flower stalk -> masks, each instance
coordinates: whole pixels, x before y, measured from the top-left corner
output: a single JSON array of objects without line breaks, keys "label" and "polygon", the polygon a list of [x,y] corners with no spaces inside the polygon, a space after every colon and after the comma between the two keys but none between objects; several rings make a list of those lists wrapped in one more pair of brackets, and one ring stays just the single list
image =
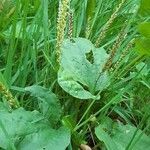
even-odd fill
[{"label": "flower stalk", "polygon": [[114,57],[117,51],[120,47],[120,46],[127,35],[126,31],[125,30],[125,26],[120,32],[118,35],[116,42],[115,42],[110,50],[110,54],[109,58],[106,63],[103,69],[103,71],[110,69],[112,65]]},{"label": "flower stalk", "polygon": [[101,32],[98,38],[95,43],[95,47],[99,47],[100,44],[103,39],[105,38],[107,31],[114,21],[117,16],[118,13],[121,8],[125,2],[127,0],[122,0],[121,2],[117,7],[113,14],[112,14],[110,18],[106,23]]},{"label": "flower stalk", "polygon": [[64,39],[65,34],[66,22],[67,22],[66,19],[68,13],[67,13],[69,6],[69,1],[71,0],[62,0],[61,2],[60,0],[59,7],[58,17],[57,24],[57,38],[56,49],[57,61],[60,65],[61,51],[60,49]]},{"label": "flower stalk", "polygon": [[13,108],[18,108],[18,105],[16,100],[11,93],[4,85],[4,83],[3,85],[0,81],[0,93],[5,97],[8,102],[10,108],[15,107]]}]

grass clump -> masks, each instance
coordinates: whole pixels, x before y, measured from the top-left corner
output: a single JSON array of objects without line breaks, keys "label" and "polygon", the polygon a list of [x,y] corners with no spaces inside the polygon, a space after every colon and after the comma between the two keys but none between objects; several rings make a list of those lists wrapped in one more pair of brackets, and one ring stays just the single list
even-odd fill
[{"label": "grass clump", "polygon": [[1,0],[0,3],[0,98],[0,148],[8,150],[50,149],[59,150],[90,149],[97,150],[101,149],[116,150],[140,150],[145,149],[149,150],[150,140],[150,125],[149,98],[150,84],[149,75],[150,71],[149,50],[150,45],[149,36],[149,0],[88,0],[84,1],[76,0],[62,0],[58,1],[52,0],[38,0],[34,1],[30,0]]}]

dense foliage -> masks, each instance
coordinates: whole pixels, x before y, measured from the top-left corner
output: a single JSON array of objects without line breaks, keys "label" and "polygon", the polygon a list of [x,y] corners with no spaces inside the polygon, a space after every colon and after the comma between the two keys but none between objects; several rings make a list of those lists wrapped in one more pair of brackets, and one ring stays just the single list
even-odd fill
[{"label": "dense foliage", "polygon": [[78,149],[85,150],[144,150],[150,150],[150,49],[150,0],[46,0],[0,0],[0,149],[5,150],[28,150],[32,149],[39,150],[74,150]]}]

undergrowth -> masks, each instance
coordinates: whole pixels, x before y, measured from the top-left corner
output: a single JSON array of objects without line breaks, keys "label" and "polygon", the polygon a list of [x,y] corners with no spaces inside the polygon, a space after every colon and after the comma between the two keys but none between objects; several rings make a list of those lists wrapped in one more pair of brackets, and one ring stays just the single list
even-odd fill
[{"label": "undergrowth", "polygon": [[150,72],[150,0],[144,0],[59,0],[0,0],[0,101],[0,149],[13,150],[28,150],[32,149],[39,150],[74,150],[78,149],[85,150],[143,150],[150,150],[150,80],[149,76]]}]

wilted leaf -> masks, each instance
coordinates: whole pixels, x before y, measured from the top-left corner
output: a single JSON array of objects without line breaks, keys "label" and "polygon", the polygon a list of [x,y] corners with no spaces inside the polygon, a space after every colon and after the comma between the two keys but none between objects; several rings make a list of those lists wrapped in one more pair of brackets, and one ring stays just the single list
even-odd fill
[{"label": "wilted leaf", "polygon": [[[88,40],[83,38],[75,38],[73,43],[69,40],[65,40],[61,49],[62,53],[61,67],[58,73],[58,82],[61,87],[67,92],[71,95],[77,98],[84,99],[90,99],[90,98],[95,99],[99,99],[100,98],[95,95],[97,91],[101,91],[106,88],[109,84],[109,81],[107,72],[102,72],[102,69],[106,61],[107,61],[108,55],[103,48],[95,48],[92,43]],[[93,57],[93,62],[89,61],[90,57]],[[89,58],[86,57],[87,54],[90,54]]]}]

